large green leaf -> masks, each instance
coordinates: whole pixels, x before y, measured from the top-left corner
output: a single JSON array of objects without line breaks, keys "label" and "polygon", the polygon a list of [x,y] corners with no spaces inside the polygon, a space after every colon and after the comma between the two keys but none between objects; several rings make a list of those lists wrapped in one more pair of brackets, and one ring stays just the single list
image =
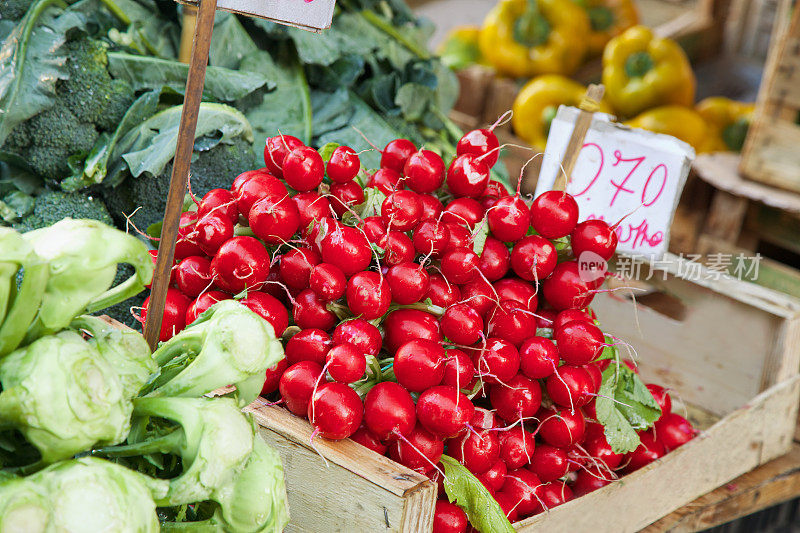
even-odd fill
[{"label": "large green leaf", "polygon": [[468,470],[454,459],[446,455],[442,455],[441,463],[444,467],[445,476],[443,482],[446,493],[450,502],[455,502],[467,514],[470,524],[482,533],[513,533],[514,529],[497,503],[482,483]]},{"label": "large green leaf", "polygon": [[59,0],[39,0],[31,6],[26,14],[6,38],[0,47],[0,128],[0,146],[16,125],[53,106],[56,82],[66,76],[64,66],[65,58],[57,52],[65,40],[67,31],[82,26],[84,20],[78,14],[62,10],[67,5]]},{"label": "large green leaf", "polygon": [[209,56],[209,65],[237,70],[245,57],[259,50],[258,48],[235,15],[225,12],[217,12],[215,19],[214,27]]}]

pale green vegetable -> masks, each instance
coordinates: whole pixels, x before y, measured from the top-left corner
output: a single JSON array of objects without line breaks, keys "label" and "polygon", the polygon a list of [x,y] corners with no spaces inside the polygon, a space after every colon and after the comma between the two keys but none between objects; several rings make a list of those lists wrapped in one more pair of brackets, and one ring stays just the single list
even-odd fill
[{"label": "pale green vegetable", "polygon": [[25,347],[13,352],[0,362],[0,382],[4,388],[0,396],[0,429],[17,429],[40,451],[42,463],[49,463],[68,458],[97,444],[108,445],[119,443],[125,439],[129,431],[132,406],[115,371],[98,350],[73,331],[64,331],[58,334],[44,337]]}]

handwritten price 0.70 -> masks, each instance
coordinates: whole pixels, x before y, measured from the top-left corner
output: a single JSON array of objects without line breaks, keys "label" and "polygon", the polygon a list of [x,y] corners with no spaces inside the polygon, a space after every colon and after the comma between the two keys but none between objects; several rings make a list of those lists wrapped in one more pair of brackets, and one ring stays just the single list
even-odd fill
[{"label": "handwritten price 0.70", "polygon": [[[641,204],[645,207],[650,207],[659,199],[667,183],[668,174],[666,165],[659,162],[650,172],[641,191]],[[614,161],[610,166],[617,167],[625,163],[633,163],[633,165],[619,184],[610,178],[609,182],[616,190],[610,200],[609,207],[613,206],[621,192],[636,194],[634,189],[625,186],[634,174],[646,160],[646,156],[627,158],[623,158],[619,149],[613,152]],[[599,152],[599,166],[593,178],[583,190],[574,194],[576,198],[586,194],[594,185],[602,173],[605,165],[605,155],[602,147],[595,143],[585,143],[581,149],[593,148]],[[652,186],[654,191],[660,180],[660,185],[656,193],[648,201],[648,193]]]}]

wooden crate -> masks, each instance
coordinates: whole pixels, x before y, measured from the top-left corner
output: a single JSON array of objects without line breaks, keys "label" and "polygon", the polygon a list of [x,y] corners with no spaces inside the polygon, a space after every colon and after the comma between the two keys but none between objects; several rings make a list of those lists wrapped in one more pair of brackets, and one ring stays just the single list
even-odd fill
[{"label": "wooden crate", "polygon": [[800,63],[800,10],[795,9],[790,19],[785,15],[788,24],[776,22],[772,37],[773,42],[763,78],[755,113],[743,150],[741,170],[749,179],[795,191],[800,192],[800,151],[796,150],[800,142]]}]

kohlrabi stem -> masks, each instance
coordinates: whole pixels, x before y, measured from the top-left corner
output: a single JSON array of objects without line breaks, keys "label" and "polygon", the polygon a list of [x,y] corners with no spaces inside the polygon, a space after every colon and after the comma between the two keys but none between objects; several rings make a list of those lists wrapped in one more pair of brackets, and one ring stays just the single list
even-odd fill
[{"label": "kohlrabi stem", "polygon": [[174,453],[183,443],[185,439],[185,435],[182,429],[177,429],[166,435],[137,443],[107,447],[91,451],[93,455],[99,455],[107,457],[128,457],[144,455],[155,453]]}]

